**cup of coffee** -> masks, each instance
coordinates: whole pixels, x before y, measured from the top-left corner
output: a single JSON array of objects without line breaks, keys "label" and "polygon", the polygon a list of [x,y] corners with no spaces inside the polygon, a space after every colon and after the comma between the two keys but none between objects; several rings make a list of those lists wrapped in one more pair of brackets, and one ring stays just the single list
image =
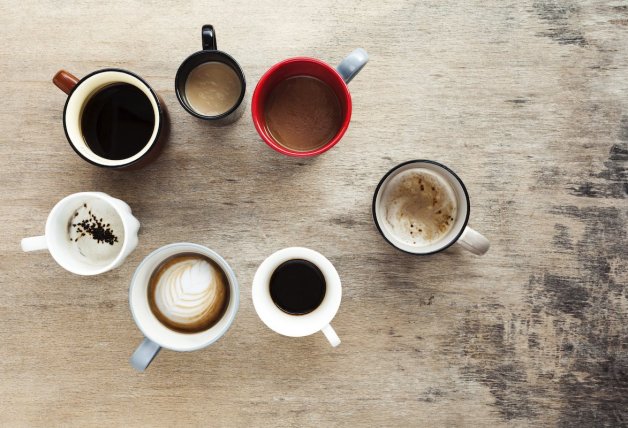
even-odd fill
[{"label": "cup of coffee", "polygon": [[252,99],[252,114],[255,128],[265,143],[275,150],[285,155],[300,157],[316,156],[328,150],[338,143],[348,128],[351,117],[352,107],[351,97],[347,85],[359,72],[369,60],[365,49],[359,48],[348,55],[336,69],[318,59],[302,57],[287,59],[273,66],[262,76],[255,89]]},{"label": "cup of coffee", "polygon": [[145,81],[135,74],[124,70],[111,68],[96,71],[87,75],[80,80],[65,70],[60,71],[53,77],[53,83],[68,95],[64,108],[63,121],[66,136],[71,146],[78,155],[91,164],[111,169],[134,169],[145,165],[157,157],[165,141],[167,132],[167,122],[165,108],[157,95]]},{"label": "cup of coffee", "polygon": [[440,163],[428,160],[412,160],[401,164],[391,169],[380,181],[375,191],[372,207],[375,224],[385,240],[395,247],[407,253],[426,255],[441,251],[456,243],[465,249],[477,255],[484,255],[489,249],[489,241],[482,235],[467,225],[470,214],[470,202],[468,192],[461,179],[450,169]]},{"label": "cup of coffee", "polygon": [[215,252],[203,246],[191,243],[174,243],[160,248],[148,255],[137,268],[131,282],[129,293],[130,308],[135,322],[145,337],[129,360],[131,364],[137,371],[144,371],[162,348],[178,351],[194,351],[208,346],[224,335],[233,322],[239,306],[239,287],[234,273],[226,261]]},{"label": "cup of coffee", "polygon": [[262,262],[255,274],[252,287],[252,296],[255,309],[259,317],[269,328],[282,335],[293,337],[301,337],[322,331],[333,347],[340,345],[340,339],[330,324],[339,309],[342,294],[340,278],[332,263],[320,253],[310,249],[299,247],[292,247],[277,251]]},{"label": "cup of coffee", "polygon": [[56,204],[46,220],[45,235],[21,239],[21,249],[26,252],[41,250],[48,250],[58,264],[70,272],[80,275],[96,275],[118,267],[137,246],[140,223],[132,214],[131,209],[126,203],[101,192],[83,192],[69,195]]},{"label": "cup of coffee", "polygon": [[212,25],[203,25],[202,30],[202,44],[203,50],[196,52],[183,61],[176,74],[175,83],[175,92],[180,103],[186,111],[196,117],[218,125],[232,123],[242,116],[244,109],[243,101],[246,89],[245,77],[241,68],[234,58],[224,52],[217,50],[216,33]]}]

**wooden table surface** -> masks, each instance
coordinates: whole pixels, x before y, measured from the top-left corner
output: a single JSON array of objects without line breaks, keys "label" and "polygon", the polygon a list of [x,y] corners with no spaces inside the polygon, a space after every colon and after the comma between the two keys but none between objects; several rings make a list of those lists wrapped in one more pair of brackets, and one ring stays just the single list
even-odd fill
[{"label": "wooden table surface", "polygon": [[[619,426],[628,424],[628,224],[628,3],[618,0],[458,1],[193,1],[45,2],[2,0],[0,59],[1,218],[0,267],[0,425],[153,426]],[[187,114],[176,101],[173,82],[177,66],[189,54],[201,48],[200,27],[207,22],[216,26],[219,47],[239,59],[248,80],[247,104],[259,77],[273,64],[289,56],[313,56],[335,64],[356,47],[365,47],[371,61],[350,85],[354,106],[351,128],[338,146],[314,160],[286,159],[263,145],[253,127],[249,107],[241,120],[226,128],[213,128]],[[177,241],[199,242],[217,251],[233,266],[241,286],[241,308],[230,332],[210,348],[190,353],[162,352],[144,374],[134,372],[127,360],[142,337],[129,314],[127,291],[131,275],[143,257],[160,246]],[[143,76],[164,99],[171,116],[172,131],[168,146],[156,162],[137,172],[116,172],[93,167],[76,156],[65,139],[61,120],[65,96],[50,81],[60,67],[79,76],[107,66],[126,68]],[[453,168],[468,185],[472,206],[470,224],[493,242],[489,253],[481,258],[456,248],[434,256],[415,257],[398,252],[379,237],[370,215],[371,196],[380,177],[395,164],[417,157],[438,160]],[[258,319],[251,301],[251,283],[257,265],[273,251],[295,245],[316,249],[333,261],[343,281],[343,302],[333,323],[343,343],[332,349],[321,334],[298,339],[276,335]],[[128,202],[142,225],[139,246],[120,268],[97,277],[78,277],[59,268],[48,253],[21,253],[20,238],[42,233],[47,213],[63,196],[80,191],[103,191]]]}]

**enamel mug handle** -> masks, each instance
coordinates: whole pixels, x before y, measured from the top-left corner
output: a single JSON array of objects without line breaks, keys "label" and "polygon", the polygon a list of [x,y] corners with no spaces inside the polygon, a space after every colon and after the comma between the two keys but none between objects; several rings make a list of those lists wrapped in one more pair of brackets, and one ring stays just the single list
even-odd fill
[{"label": "enamel mug handle", "polygon": [[467,226],[457,242],[460,246],[476,255],[484,255],[488,250],[490,246],[488,239],[478,232],[471,228]]},{"label": "enamel mug handle", "polygon": [[356,75],[357,75],[366,64],[369,59],[367,52],[362,48],[357,48],[346,57],[342,61],[338,66],[337,70],[347,85]]},{"label": "enamel mug handle", "polygon": [[332,327],[329,324],[324,327],[323,327],[321,331],[322,331],[330,343],[332,347],[337,347],[341,342],[340,338],[338,336]]},{"label": "enamel mug handle", "polygon": [[134,352],[130,359],[130,364],[138,371],[143,373],[157,355],[161,348],[159,345],[147,338],[146,337]]},{"label": "enamel mug handle", "polygon": [[21,239],[21,247],[24,252],[29,252],[33,251],[44,250],[48,248],[47,242],[45,236],[36,236],[34,237],[29,237]]}]

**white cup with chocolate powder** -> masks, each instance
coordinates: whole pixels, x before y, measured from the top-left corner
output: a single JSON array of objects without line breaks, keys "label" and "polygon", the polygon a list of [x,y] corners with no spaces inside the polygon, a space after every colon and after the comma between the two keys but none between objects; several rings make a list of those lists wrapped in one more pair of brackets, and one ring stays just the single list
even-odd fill
[{"label": "white cup with chocolate powder", "polygon": [[118,267],[137,246],[140,223],[132,214],[131,209],[126,203],[101,192],[83,192],[70,195],[58,202],[49,214],[45,228],[45,235],[21,239],[22,250],[28,252],[40,250],[48,250],[57,263],[68,271],[80,275],[96,275]]},{"label": "white cup with chocolate powder", "polygon": [[381,180],[377,187],[373,200],[373,215],[376,226],[386,241],[398,249],[408,253],[426,255],[436,253],[456,244],[477,255],[483,255],[488,251],[490,244],[484,236],[468,226],[470,211],[470,202],[468,192],[462,181],[452,170],[437,162],[426,160],[413,160],[398,165],[389,171]]}]

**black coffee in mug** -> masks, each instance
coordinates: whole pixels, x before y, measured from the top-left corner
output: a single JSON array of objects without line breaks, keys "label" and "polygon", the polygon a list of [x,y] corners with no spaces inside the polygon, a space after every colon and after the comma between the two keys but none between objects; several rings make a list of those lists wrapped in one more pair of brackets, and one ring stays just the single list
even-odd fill
[{"label": "black coffee in mug", "polygon": [[322,302],[325,296],[326,290],[326,284],[324,275],[316,265],[306,260],[299,259],[295,259],[284,262],[276,268],[271,277],[270,282],[270,295],[273,301],[280,309],[289,314],[296,315],[303,315],[314,311]]},{"label": "black coffee in mug", "polygon": [[81,130],[88,147],[97,155],[110,160],[120,160],[129,158],[137,154],[149,143],[155,127],[155,116],[152,104],[144,92],[136,86],[126,83],[116,83],[107,86],[95,93],[87,102],[81,115]]}]

